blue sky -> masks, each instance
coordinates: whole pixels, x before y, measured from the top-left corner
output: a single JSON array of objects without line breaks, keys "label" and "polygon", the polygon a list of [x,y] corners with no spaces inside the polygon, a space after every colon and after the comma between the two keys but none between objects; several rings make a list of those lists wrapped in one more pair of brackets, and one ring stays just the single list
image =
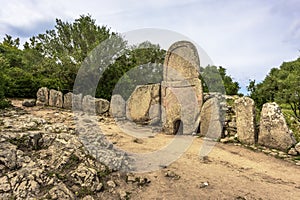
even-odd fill
[{"label": "blue sky", "polygon": [[142,28],[154,28],[165,29],[177,32],[190,38],[203,48],[215,64],[225,67],[233,78],[241,84],[243,93],[250,79],[262,80],[267,74],[271,68],[280,66],[282,62],[296,59],[300,54],[300,0],[253,0],[249,1],[243,0],[161,0],[113,0],[107,1],[83,0],[22,0],[0,0],[0,35],[2,39],[6,33],[19,38],[24,42],[30,37],[54,28],[55,18],[72,21],[82,14],[91,14],[99,25],[105,25],[120,33]]}]

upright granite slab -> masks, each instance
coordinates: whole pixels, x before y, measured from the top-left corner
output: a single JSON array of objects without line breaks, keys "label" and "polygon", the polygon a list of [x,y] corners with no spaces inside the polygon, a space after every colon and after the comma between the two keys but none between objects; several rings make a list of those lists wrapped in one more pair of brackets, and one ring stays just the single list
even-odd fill
[{"label": "upright granite slab", "polygon": [[49,89],[46,87],[41,87],[43,88],[39,88],[39,90],[37,92],[37,98],[36,105],[40,106],[44,106],[49,105]]},{"label": "upright granite slab", "polygon": [[55,89],[51,89],[50,92],[49,101],[49,105],[55,107],[62,108],[63,106],[63,96],[62,92],[54,90]]},{"label": "upright granite slab", "polygon": [[201,111],[200,120],[200,135],[212,139],[218,139],[221,137],[223,128],[223,123],[222,119],[223,119],[220,107],[220,102],[218,98],[217,97],[213,97],[209,99],[203,104],[203,106]]},{"label": "upright granite slab", "polygon": [[68,93],[64,95],[63,106],[63,108],[68,109],[72,109],[72,105],[73,93],[69,92]]},{"label": "upright granite slab", "polygon": [[116,119],[124,119],[126,116],[126,103],[122,96],[119,94],[113,94],[110,103],[110,108],[109,110],[110,116],[114,117]]},{"label": "upright granite slab", "polygon": [[237,130],[237,135],[240,142],[247,144],[254,144],[257,142],[257,138],[255,118],[255,105],[254,100],[248,97],[242,97],[236,100],[235,101],[236,120]]},{"label": "upright granite slab", "polygon": [[196,131],[198,127],[200,118],[200,111],[203,101],[203,94],[201,82],[199,78],[200,63],[196,47],[191,42],[185,41],[180,41],[172,44],[166,55],[164,63],[163,74],[163,80],[161,86],[162,116],[162,121],[163,131],[167,134],[177,134],[179,127],[182,127],[182,134],[190,134]]}]

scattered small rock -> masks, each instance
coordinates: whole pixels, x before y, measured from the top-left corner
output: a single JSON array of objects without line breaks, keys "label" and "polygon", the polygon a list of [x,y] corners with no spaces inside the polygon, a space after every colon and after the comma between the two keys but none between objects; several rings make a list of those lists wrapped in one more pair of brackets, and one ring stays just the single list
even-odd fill
[{"label": "scattered small rock", "polygon": [[231,137],[227,137],[220,139],[221,144],[222,143],[232,143],[236,142],[236,140],[235,136],[229,136]]},{"label": "scattered small rock", "polygon": [[88,195],[86,196],[81,200],[94,200],[94,198],[92,196]]},{"label": "scattered small rock", "polygon": [[202,182],[199,186],[199,188],[205,188],[209,186],[209,184],[206,180],[206,182]]},{"label": "scattered small rock", "polygon": [[127,192],[123,190],[121,190],[120,192],[119,190],[119,195],[121,200],[125,200],[129,198],[129,196]]},{"label": "scattered small rock", "polygon": [[143,140],[139,138],[136,138],[132,141],[135,143],[142,144],[143,142]]},{"label": "scattered small rock", "polygon": [[204,163],[208,163],[211,162],[211,161],[208,156],[200,156],[200,161]]},{"label": "scattered small rock", "polygon": [[131,182],[132,183],[136,181],[136,177],[132,174],[128,174],[127,176],[127,180],[126,178],[127,182]]},{"label": "scattered small rock", "polygon": [[169,170],[165,173],[165,177],[167,177],[172,178],[176,180],[181,179],[179,178],[181,177],[174,172]]},{"label": "scattered small rock", "polygon": [[29,107],[34,107],[36,104],[36,100],[34,99],[25,99],[24,101],[23,99],[22,106]]},{"label": "scattered small rock", "polygon": [[298,153],[295,148],[291,148],[288,152],[289,155],[296,156]]},{"label": "scattered small rock", "polygon": [[110,180],[108,182],[107,180],[107,185],[112,188],[115,188],[116,187],[116,183],[114,181]]}]

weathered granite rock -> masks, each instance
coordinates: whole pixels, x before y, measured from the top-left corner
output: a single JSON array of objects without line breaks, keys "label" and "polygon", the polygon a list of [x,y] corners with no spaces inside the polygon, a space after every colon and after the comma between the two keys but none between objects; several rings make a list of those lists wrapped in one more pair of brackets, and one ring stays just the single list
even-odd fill
[{"label": "weathered granite rock", "polygon": [[1,143],[0,148],[0,163],[3,163],[5,167],[12,170],[18,168],[20,165],[20,163],[18,163],[17,156],[17,146],[14,145],[7,142],[3,142],[5,143]]},{"label": "weathered granite rock", "polygon": [[99,191],[101,190],[103,186],[98,176],[97,175],[97,170],[94,169],[86,166],[85,164],[81,163],[77,168],[71,175],[75,180],[75,183],[79,184],[82,187],[87,187],[92,191]]},{"label": "weathered granite rock", "polygon": [[7,176],[2,176],[4,177],[0,177],[0,193],[5,193],[10,191],[11,190],[11,186]]},{"label": "weathered granite rock", "polygon": [[105,113],[109,111],[109,108],[110,102],[107,100],[99,98],[96,98],[95,101],[95,106],[96,114],[101,114]]},{"label": "weathered granite rock", "polygon": [[199,79],[199,69],[200,63],[196,47],[191,43],[187,41],[180,41],[173,44],[169,49],[165,58],[163,73],[163,80],[161,86],[162,116],[163,131],[168,134],[175,134],[179,131],[177,130],[182,124],[182,134],[190,134],[196,131],[199,123],[200,109],[202,107],[203,99],[203,94],[201,81]]},{"label": "weathered granite rock", "polygon": [[62,108],[63,106],[63,96],[62,92],[54,90],[55,89],[51,89],[50,92],[49,101],[49,105],[55,107]]},{"label": "weathered granite rock", "polygon": [[295,150],[300,154],[300,142],[295,145]]},{"label": "weathered granite rock", "polygon": [[90,95],[87,95],[83,97],[82,102],[82,109],[84,112],[91,113],[95,113],[95,98]]},{"label": "weathered granite rock", "polygon": [[220,110],[220,104],[218,99],[214,97],[212,98],[207,100],[203,105],[200,116],[200,135],[203,136],[213,139],[217,139],[221,137],[222,133],[223,126],[222,119],[222,114]]},{"label": "weathered granite rock", "polygon": [[[75,112],[76,117],[80,122],[82,117],[84,117],[76,130],[69,122],[75,117],[68,112],[60,112],[60,115],[67,119],[62,123],[57,123],[57,119],[50,117],[47,121],[42,118],[32,116],[30,114],[21,112],[21,109],[14,110],[3,110],[0,117],[0,199],[94,199],[87,194],[91,194],[96,199],[114,199],[118,198],[118,194],[115,189],[107,188],[103,180],[113,180],[116,186],[126,184],[122,178],[111,174],[111,170],[128,169],[131,161],[126,153],[117,149],[112,150],[112,145],[97,129],[98,118],[95,116],[90,116],[80,112]],[[47,111],[47,116],[58,116],[56,112],[52,109]],[[108,163],[107,167],[102,163]],[[24,129],[26,126],[31,130]]]},{"label": "weathered granite rock", "polygon": [[72,109],[73,111],[77,111],[82,110],[82,94],[73,94],[72,105]]},{"label": "weathered granite rock", "polygon": [[236,119],[237,132],[238,140],[243,143],[248,144],[255,144],[257,141],[257,137],[255,127],[256,127],[255,122],[255,105],[254,100],[248,97],[242,97],[234,101],[236,102],[235,103]]},{"label": "weathered granite rock", "polygon": [[40,88],[37,92],[37,98],[36,105],[41,106],[49,105],[49,89],[47,87],[44,87]]},{"label": "weathered granite rock", "polygon": [[118,94],[116,94],[112,96],[110,104],[110,108],[109,112],[111,116],[117,119],[123,118],[126,117],[126,103],[122,96]]},{"label": "weathered granite rock", "polygon": [[288,152],[288,155],[297,156],[298,154],[298,153],[295,148],[291,148]]},{"label": "weathered granite rock", "polygon": [[64,95],[63,106],[63,108],[68,109],[72,109],[72,105],[73,93],[69,92],[68,93]]},{"label": "weathered granite rock", "polygon": [[149,123],[153,120],[159,121],[160,119],[160,108],[159,104],[160,96],[160,84],[154,84],[150,85],[145,85],[137,86],[136,88],[129,98],[127,102],[126,111],[127,118],[132,121],[136,122]]},{"label": "weathered granite rock", "polygon": [[272,103],[268,103],[264,104],[261,112],[260,127],[258,142],[258,144],[277,149],[285,151],[293,145],[295,144],[295,140],[292,133],[289,129],[283,114],[280,109],[279,105],[274,102]]},{"label": "weathered granite rock", "polygon": [[36,104],[36,100],[34,99],[25,99],[24,101],[23,99],[22,106],[29,107],[34,107]]},{"label": "weathered granite rock", "polygon": [[51,199],[75,199],[75,195],[70,191],[64,183],[60,183],[59,185],[53,187],[48,193]]}]

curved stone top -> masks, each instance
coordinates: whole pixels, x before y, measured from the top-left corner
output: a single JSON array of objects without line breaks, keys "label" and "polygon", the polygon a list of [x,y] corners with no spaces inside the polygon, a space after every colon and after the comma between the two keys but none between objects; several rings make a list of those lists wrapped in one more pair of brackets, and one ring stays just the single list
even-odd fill
[{"label": "curved stone top", "polygon": [[164,81],[178,81],[190,79],[199,77],[200,62],[197,50],[196,48],[191,42],[187,41],[178,41],[171,45],[168,51],[167,52],[164,63],[164,68],[163,77]]}]

